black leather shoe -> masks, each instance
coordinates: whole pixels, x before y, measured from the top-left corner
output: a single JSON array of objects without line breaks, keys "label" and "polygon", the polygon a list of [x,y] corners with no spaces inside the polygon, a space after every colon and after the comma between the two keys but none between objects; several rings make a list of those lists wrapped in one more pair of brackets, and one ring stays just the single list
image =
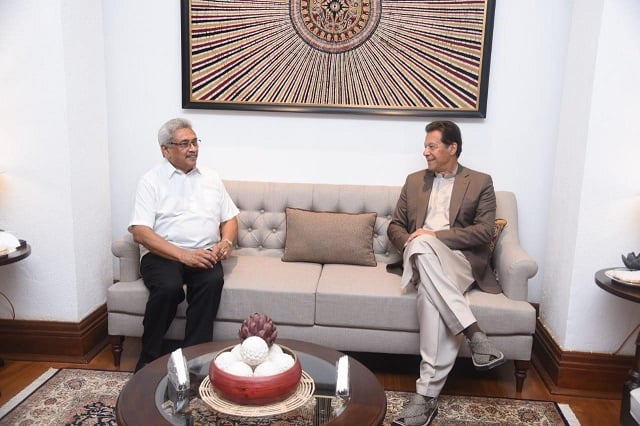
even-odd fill
[{"label": "black leather shoe", "polygon": [[426,426],[430,424],[433,419],[437,414],[438,406],[437,398],[431,398],[419,394],[415,394],[403,409],[400,415],[400,417],[392,422],[392,426]]}]

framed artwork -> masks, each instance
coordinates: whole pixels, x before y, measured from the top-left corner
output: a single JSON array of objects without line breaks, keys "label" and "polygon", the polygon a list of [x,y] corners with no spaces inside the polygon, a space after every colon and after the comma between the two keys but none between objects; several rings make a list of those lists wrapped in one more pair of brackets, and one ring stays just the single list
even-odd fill
[{"label": "framed artwork", "polygon": [[495,0],[474,1],[352,0],[181,0],[182,28],[182,95],[184,108],[404,115],[486,117],[486,110]]}]

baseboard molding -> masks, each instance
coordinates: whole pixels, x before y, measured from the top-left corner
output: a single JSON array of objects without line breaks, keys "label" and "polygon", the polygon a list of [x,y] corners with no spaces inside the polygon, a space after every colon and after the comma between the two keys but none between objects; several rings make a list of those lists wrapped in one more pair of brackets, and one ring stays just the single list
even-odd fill
[{"label": "baseboard molding", "polygon": [[107,332],[107,312],[106,303],[98,308],[79,323],[48,321],[14,320],[0,319],[0,357],[4,359],[17,360],[63,362],[86,364],[105,347],[108,341]]},{"label": "baseboard molding", "polygon": [[538,318],[534,337],[532,361],[549,390],[552,394],[613,399],[621,398],[623,384],[633,363],[633,357],[607,354],[570,351],[563,351],[546,327]]}]

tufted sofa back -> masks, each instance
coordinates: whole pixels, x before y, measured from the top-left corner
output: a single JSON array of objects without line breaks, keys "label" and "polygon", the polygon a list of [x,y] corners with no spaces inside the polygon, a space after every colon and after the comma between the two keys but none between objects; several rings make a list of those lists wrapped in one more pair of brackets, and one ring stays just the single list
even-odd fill
[{"label": "tufted sofa back", "polygon": [[327,211],[349,213],[358,213],[373,212],[377,213],[373,242],[376,259],[381,262],[390,263],[400,259],[401,255],[391,244],[387,236],[387,228],[396,205],[400,193],[401,187],[358,185],[343,185],[259,182],[225,180],[225,186],[240,212],[238,219],[239,225],[236,252],[242,254],[273,256],[282,256],[286,237],[286,227],[285,208],[290,207],[316,211]]}]

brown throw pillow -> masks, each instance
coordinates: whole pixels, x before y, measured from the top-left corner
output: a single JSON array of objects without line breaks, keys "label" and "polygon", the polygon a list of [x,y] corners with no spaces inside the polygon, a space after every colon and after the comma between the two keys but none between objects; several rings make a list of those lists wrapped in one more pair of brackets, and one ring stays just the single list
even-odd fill
[{"label": "brown throw pillow", "polygon": [[490,241],[489,246],[490,254],[493,254],[497,242],[503,230],[506,226],[508,222],[504,219],[495,219],[495,224],[494,233]]},{"label": "brown throw pillow", "polygon": [[289,262],[309,262],[326,264],[330,263],[349,264],[367,266],[376,266],[376,261],[373,249],[373,234],[377,213],[366,213],[356,214],[332,212],[318,212],[293,208],[286,208],[286,236],[284,254],[281,260]]}]

